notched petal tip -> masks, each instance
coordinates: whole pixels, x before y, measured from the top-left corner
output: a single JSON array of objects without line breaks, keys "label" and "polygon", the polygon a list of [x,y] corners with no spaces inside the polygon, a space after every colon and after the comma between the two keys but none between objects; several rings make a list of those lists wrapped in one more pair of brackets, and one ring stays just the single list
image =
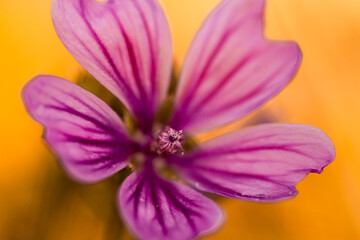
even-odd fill
[{"label": "notched petal tip", "polygon": [[325,157],[323,158],[324,162],[323,162],[322,166],[317,169],[313,169],[310,172],[321,174],[325,168],[331,163],[335,160],[336,154],[336,149],[334,144],[330,137],[322,130],[316,127],[308,125],[303,125],[313,129],[313,134],[317,137],[315,138],[321,139],[319,144],[313,147],[319,149],[323,149]]},{"label": "notched petal tip", "polygon": [[175,101],[175,110],[169,125],[175,128],[183,129],[190,134],[194,134],[214,129],[242,117],[256,109],[273,97],[294,77],[301,61],[301,55],[298,47],[295,43],[267,40],[263,34],[263,1],[242,0],[244,1],[229,0],[224,2],[211,14],[198,33],[186,58],[181,74]]}]

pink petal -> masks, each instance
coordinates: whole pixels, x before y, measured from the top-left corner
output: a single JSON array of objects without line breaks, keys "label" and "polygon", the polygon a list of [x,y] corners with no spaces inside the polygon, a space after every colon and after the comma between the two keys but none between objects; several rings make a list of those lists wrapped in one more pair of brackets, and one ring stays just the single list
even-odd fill
[{"label": "pink petal", "polygon": [[297,45],[292,42],[277,42],[265,40],[262,34],[263,28],[263,0],[227,0],[216,9],[207,20],[197,35],[188,54],[183,68],[175,101],[175,111],[170,126],[176,129],[183,129],[189,132],[200,132],[212,129],[242,117],[262,105],[274,96],[291,80],[299,66],[301,58],[301,54]]},{"label": "pink petal", "polygon": [[215,138],[199,146],[198,150],[179,160],[174,163],[182,175],[197,188],[201,190],[229,197],[254,201],[272,201],[286,199],[297,195],[296,184],[304,178],[311,172],[321,173],[324,167],[331,163],[334,159],[335,155],[334,145],[325,133],[314,127],[306,125],[290,124],[264,124]]},{"label": "pink petal", "polygon": [[216,204],[196,191],[184,185],[173,182],[169,182],[159,177],[153,172],[143,172],[135,172],[126,179],[119,190],[118,198],[120,211],[125,221],[136,236],[137,235],[140,239],[155,240],[161,240],[165,239],[174,240],[192,239],[200,235],[202,236],[210,231],[214,231],[222,221],[222,212]]},{"label": "pink petal", "polygon": [[101,2],[94,0],[53,0],[52,15],[55,28],[60,38],[69,51],[86,70],[119,98],[138,120],[143,130],[148,131],[151,127],[154,113],[165,96],[168,86],[172,60],[172,46],[170,32],[164,15],[160,7],[155,0],[123,0],[119,1],[111,0]]},{"label": "pink petal", "polygon": [[47,142],[57,154],[60,162],[72,177],[81,182],[92,183],[103,179],[119,171],[127,165],[127,159],[134,151],[135,146],[128,137],[124,126],[120,119],[112,109],[91,93],[66,80],[51,76],[39,76],[29,82],[23,90],[23,101],[28,111],[34,119],[44,125],[46,129],[44,137]]}]

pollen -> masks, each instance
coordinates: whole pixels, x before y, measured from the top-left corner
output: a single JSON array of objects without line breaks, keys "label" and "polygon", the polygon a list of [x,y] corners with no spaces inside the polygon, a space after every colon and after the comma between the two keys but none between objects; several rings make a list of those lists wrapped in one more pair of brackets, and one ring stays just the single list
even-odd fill
[{"label": "pollen", "polygon": [[184,150],[182,146],[183,140],[183,131],[181,130],[178,131],[172,128],[167,126],[165,129],[159,132],[155,135],[156,145],[157,145],[156,150],[156,152],[160,155],[169,155],[176,154],[180,156],[184,155]]}]

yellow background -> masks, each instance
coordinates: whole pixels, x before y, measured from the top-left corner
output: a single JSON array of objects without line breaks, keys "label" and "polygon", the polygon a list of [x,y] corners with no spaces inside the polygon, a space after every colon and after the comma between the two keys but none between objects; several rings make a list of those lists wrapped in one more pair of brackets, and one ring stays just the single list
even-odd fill
[{"label": "yellow background", "polygon": [[[299,195],[290,201],[273,204],[263,204],[221,199],[220,203],[227,215],[227,221],[222,229],[209,239],[360,239],[360,29],[360,0],[268,0],[266,11],[266,35],[272,39],[291,39],[297,41],[301,47],[304,57],[299,73],[290,85],[264,108],[283,122],[311,124],[324,130],[335,143],[337,154],[335,161],[320,175],[312,174],[298,185]],[[81,186],[68,179],[59,167],[41,139],[42,128],[31,119],[25,111],[20,98],[21,87],[32,77],[41,73],[53,74],[72,80],[80,67],[62,45],[53,29],[50,14],[51,0],[0,0],[0,180],[0,239],[128,239],[130,235],[124,234],[116,215],[113,211],[114,199],[106,194],[107,191],[116,191],[116,186],[109,182],[93,186]],[[214,0],[161,0],[170,21],[174,38],[176,61],[181,63],[192,38],[205,16],[220,1]]]}]

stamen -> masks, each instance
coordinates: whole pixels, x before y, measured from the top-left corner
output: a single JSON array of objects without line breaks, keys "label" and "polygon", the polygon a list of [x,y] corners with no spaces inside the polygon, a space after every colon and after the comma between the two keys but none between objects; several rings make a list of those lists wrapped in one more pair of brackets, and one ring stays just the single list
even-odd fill
[{"label": "stamen", "polygon": [[156,137],[155,135],[157,145],[156,150],[159,155],[171,155],[176,153],[180,156],[184,155],[184,150],[181,144],[182,144],[183,140],[183,132],[182,130],[178,131],[174,129],[167,126],[165,129],[156,134]]}]

